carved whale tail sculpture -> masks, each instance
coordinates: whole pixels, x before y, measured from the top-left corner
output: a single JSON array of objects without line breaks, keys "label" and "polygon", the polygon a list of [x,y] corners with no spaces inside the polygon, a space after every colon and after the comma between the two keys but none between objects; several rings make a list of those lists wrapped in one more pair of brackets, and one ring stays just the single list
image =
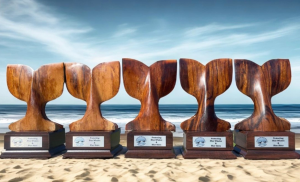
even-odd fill
[{"label": "carved whale tail sculpture", "polygon": [[248,118],[240,122],[235,125],[235,129],[246,131],[283,131],[290,130],[290,123],[286,119],[277,117],[274,113],[272,108],[271,101],[271,97],[277,94],[286,89],[289,85],[291,81],[291,70],[290,63],[288,59],[274,59],[267,62],[260,66],[255,63],[248,60],[236,59],[235,63],[236,83],[239,90],[243,93],[248,96],[253,100],[254,104],[254,111],[252,115]]},{"label": "carved whale tail sculpture", "polygon": [[116,130],[118,127],[118,125],[105,119],[102,115],[99,107],[101,103],[110,99],[114,97],[118,92],[120,84],[120,64],[119,61],[109,62],[102,63],[93,68],[92,72],[89,67],[85,65],[77,63],[65,63],[66,82],[67,88],[70,94],[79,99],[81,99],[87,102],[87,108],[85,114],[83,118],[70,124],[70,131],[81,131],[104,130]]},{"label": "carved whale tail sculpture", "polygon": [[9,129],[13,131],[54,131],[63,128],[63,126],[59,124],[53,122],[48,119],[45,113],[45,109],[46,103],[50,101],[55,99],[61,95],[63,91],[64,79],[64,67],[63,63],[59,63],[55,64],[44,65],[35,71],[31,68],[27,66],[23,65],[7,65],[7,83],[9,91],[13,95],[17,98],[27,103],[27,111],[25,117],[9,125]]},{"label": "carved whale tail sculpture", "polygon": [[169,60],[159,61],[153,64],[149,67],[141,62],[131,59],[125,58],[122,60],[123,68],[123,73],[124,85],[126,90],[129,95],[141,101],[141,109],[137,117],[126,125],[126,130],[139,130],[162,131],[175,131],[175,126],[171,123],[164,120],[161,116],[159,112],[159,108],[158,103],[160,98],[164,97],[172,91],[174,87],[176,82],[177,62],[176,60]]},{"label": "carved whale tail sculpture", "polygon": [[198,111],[194,116],[187,120],[181,123],[181,128],[185,131],[224,131],[229,130],[231,126],[229,122],[219,119],[216,115],[214,109],[214,102],[216,97],[224,92],[228,89],[231,84],[232,80],[232,59],[217,59],[210,62],[204,66],[200,62],[190,59],[180,59],[180,79],[182,88],[188,93],[192,95],[197,99],[198,103]]}]

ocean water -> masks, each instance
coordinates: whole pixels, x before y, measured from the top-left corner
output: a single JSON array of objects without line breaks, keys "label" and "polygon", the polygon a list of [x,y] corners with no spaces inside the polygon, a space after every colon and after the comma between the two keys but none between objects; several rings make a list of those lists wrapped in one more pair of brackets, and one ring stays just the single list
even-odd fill
[{"label": "ocean water", "polygon": [[[72,122],[82,118],[86,109],[86,105],[46,105],[46,113],[49,119],[53,121],[64,125],[68,132],[68,125]],[[126,124],[137,116],[140,110],[140,105],[101,105],[102,115],[107,119],[118,124],[121,129],[122,133],[124,133]],[[159,109],[162,116],[165,120],[171,122],[176,125],[176,133],[183,133],[180,127],[180,123],[193,116],[197,110],[198,105],[160,105]],[[216,105],[215,108],[216,115],[220,118],[225,120],[231,123],[232,129],[234,129],[234,125],[238,122],[248,117],[250,117],[253,111],[254,107],[253,105]],[[9,131],[8,126],[9,124],[18,120],[25,116],[27,105],[0,105],[0,132],[3,133]],[[274,111],[277,116],[285,118],[291,122],[292,131],[300,133],[300,105],[272,105]]]}]

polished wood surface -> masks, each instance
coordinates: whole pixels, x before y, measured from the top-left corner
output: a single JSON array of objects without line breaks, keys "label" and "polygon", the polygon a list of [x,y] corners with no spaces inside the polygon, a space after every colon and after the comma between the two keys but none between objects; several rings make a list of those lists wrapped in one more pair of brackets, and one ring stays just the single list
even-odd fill
[{"label": "polished wood surface", "polygon": [[182,154],[185,159],[224,159],[222,160],[229,159],[237,159],[237,156],[233,153],[234,152],[229,150],[221,151],[217,151],[211,150],[213,151],[203,150],[182,150]]},{"label": "polished wood surface", "polygon": [[[160,150],[164,150],[168,149],[172,150],[173,148],[173,136],[172,132],[168,131],[129,131],[127,135],[127,146],[128,150],[153,150],[151,149]],[[134,145],[135,141],[134,140],[134,136],[147,136],[145,135],[152,136],[166,136],[166,146],[157,146],[151,147],[153,146],[148,146],[138,147],[140,146],[135,147]]]},{"label": "polished wood surface", "polygon": [[[175,158],[176,156],[174,152],[173,145],[173,136],[172,132],[168,131],[130,131],[127,135],[127,148],[128,150],[125,155],[126,158],[153,158],[157,159],[166,158]],[[166,136],[166,146],[156,146],[152,147],[150,146],[144,147],[134,146],[135,141],[134,140],[134,136],[146,136],[144,135],[159,136]]]},{"label": "polished wood surface", "polygon": [[58,63],[54,64],[44,65],[35,71],[29,67],[24,65],[7,65],[7,83],[10,93],[19,99],[27,103],[27,111],[25,117],[9,125],[9,129],[13,131],[54,131],[63,128],[63,126],[57,123],[55,123],[49,120],[46,115],[45,110],[46,103],[50,101],[55,99],[61,95],[63,91],[64,81],[64,67],[63,63]]},{"label": "polished wood surface", "polygon": [[212,61],[208,63],[204,66],[199,62],[195,60],[189,59],[180,59],[180,79],[182,88],[188,93],[194,96],[197,100],[198,104],[198,108],[197,112],[194,116],[187,120],[181,123],[182,130],[187,131],[217,131],[219,132],[228,130],[231,126],[229,122],[223,120],[218,118],[215,113],[214,107],[214,103],[217,96],[221,94],[227,90],[231,84],[232,80],[232,59],[217,59]]},{"label": "polished wood surface", "polygon": [[48,159],[62,154],[65,149],[65,145],[64,144],[57,147],[47,150],[41,150],[39,151],[35,150],[34,152],[31,150],[23,150],[22,152],[14,150],[13,151],[9,150],[5,151],[2,152],[0,157],[3,159],[9,159],[7,158],[16,159]]},{"label": "polished wood surface", "polygon": [[140,158],[157,159],[171,159],[176,157],[176,154],[175,154],[173,149],[164,150],[160,150],[152,149],[150,150],[128,150],[125,155],[125,158]]},{"label": "polished wood surface", "polygon": [[[4,149],[7,150],[48,150],[64,145],[65,141],[65,128],[51,132],[37,131],[13,132],[7,132],[4,136]],[[10,146],[11,142],[11,137],[42,137],[42,147],[12,147]]]},{"label": "polished wood surface", "polygon": [[[38,131],[31,131],[11,132],[7,132],[4,136],[4,148],[5,150],[1,152],[1,158],[33,158],[46,159],[52,157],[61,153],[65,150],[65,130],[64,128],[52,132]],[[11,142],[11,137],[42,137],[42,147],[12,147],[10,146]]]},{"label": "polished wood surface", "polygon": [[123,68],[123,75],[124,85],[126,90],[129,95],[141,101],[141,109],[137,117],[132,121],[126,124],[126,130],[142,130],[161,131],[165,130],[170,131],[175,131],[175,126],[171,123],[164,120],[161,116],[159,112],[159,99],[165,96],[170,93],[173,89],[176,83],[177,61],[175,60],[167,60],[159,61],[153,64],[149,67],[142,63],[136,60],[127,58],[123,58],[122,62]]},{"label": "polished wood surface", "polygon": [[242,59],[236,59],[235,64],[236,84],[239,90],[243,93],[248,96],[253,100],[254,104],[254,111],[252,115],[248,118],[240,122],[235,125],[235,129],[243,131],[283,131],[290,130],[290,123],[286,119],[277,117],[273,111],[271,103],[271,98],[275,95],[286,89],[289,85],[291,81],[291,70],[290,63],[288,59],[274,59],[269,61],[265,63],[261,66],[251,61]]},{"label": "polished wood surface", "polygon": [[297,152],[293,151],[283,151],[265,150],[248,150],[243,148],[239,146],[235,146],[234,149],[236,152],[239,151],[238,153],[242,155],[245,159],[258,160],[273,160],[290,159],[299,159],[299,155]]},{"label": "polished wood surface", "polygon": [[115,157],[121,153],[123,149],[122,145],[118,145],[117,147],[112,149],[94,150],[82,150],[80,151],[76,150],[75,152],[71,150],[68,150],[63,156],[64,159],[68,158],[79,159],[97,159],[101,158],[102,159],[106,159]]},{"label": "polished wood surface", "polygon": [[[104,131],[83,131],[67,132],[66,135],[66,149],[69,150],[94,150],[113,149],[117,147],[119,145],[120,141],[120,128],[116,129],[118,130]],[[102,147],[79,147],[73,146],[73,137],[75,136],[79,137],[86,136],[103,136],[104,138],[104,146]]]},{"label": "polished wood surface", "polygon": [[[217,132],[209,131],[184,131],[184,137],[183,145],[182,154],[185,159],[207,158],[212,159],[236,159],[237,157],[233,153],[233,135],[232,131]],[[224,148],[219,148],[197,147],[193,147],[193,137],[225,137],[226,139],[226,147]]]},{"label": "polished wood surface", "polygon": [[85,114],[82,119],[74,122],[69,125],[70,131],[81,131],[104,130],[116,130],[118,127],[118,125],[106,119],[102,116],[100,108],[100,104],[114,97],[118,92],[120,84],[120,64],[118,60],[113,62],[105,62],[99,64],[91,70],[88,66],[78,63],[65,63],[65,76],[67,88],[70,94],[79,99],[81,99],[87,102],[87,108]]},{"label": "polished wood surface", "polygon": [[[118,130],[108,131],[78,131],[70,132],[66,133],[66,147],[67,151],[63,156],[63,158],[74,158],[81,159],[86,158],[84,159],[91,158],[111,158],[113,157],[123,149],[122,145],[118,144],[120,143],[120,128],[116,129]],[[103,136],[104,138],[104,146],[102,147],[79,147],[73,146],[73,137],[75,136]]]},{"label": "polished wood surface", "polygon": [[[300,155],[295,151],[295,133],[289,131],[285,132],[281,131],[277,132],[271,131],[270,132],[264,131],[239,131],[235,130],[234,133],[234,141],[236,144],[234,148],[234,151],[240,154],[246,159],[255,159],[253,160],[262,159],[299,159]],[[287,136],[288,138],[288,147],[285,148],[281,147],[259,147],[255,147],[255,136],[260,136],[258,137],[265,136],[271,137],[274,136],[281,136],[279,137]]]},{"label": "polished wood surface", "polygon": [[[294,151],[295,149],[295,133],[289,131],[285,132],[276,132],[252,131],[243,131],[237,132],[239,131],[234,131],[234,136],[235,134],[234,141],[236,144],[237,145],[242,147],[248,150],[273,150],[273,151],[277,150],[284,151],[289,150]],[[288,147],[284,148],[274,147],[275,148],[265,147],[266,148],[260,147],[255,147],[255,139],[256,135],[258,137],[268,136],[267,137],[274,137],[278,136],[283,137],[288,137]]]}]

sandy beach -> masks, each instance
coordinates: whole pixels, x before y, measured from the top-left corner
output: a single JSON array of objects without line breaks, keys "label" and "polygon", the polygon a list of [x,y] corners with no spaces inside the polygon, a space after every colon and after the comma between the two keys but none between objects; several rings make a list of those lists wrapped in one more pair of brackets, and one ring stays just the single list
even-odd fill
[{"label": "sandy beach", "polygon": [[[111,181],[115,182],[120,181],[128,182],[139,181],[152,181],[156,182],[163,181],[201,181],[205,182],[212,181],[300,181],[300,160],[246,160],[241,157],[235,160],[189,159],[183,159],[182,155],[177,155],[176,159],[128,159],[122,154],[112,159],[62,159],[61,154],[55,157],[47,160],[27,159],[0,159],[0,181],[7,181],[11,182],[24,181],[50,181],[54,182],[75,181]],[[182,138],[175,136],[174,141],[175,150],[182,145]],[[300,134],[296,134],[296,148],[300,150]],[[121,144],[126,147],[126,135],[121,135]],[[3,149],[3,133],[0,137],[0,145],[2,151]]]}]

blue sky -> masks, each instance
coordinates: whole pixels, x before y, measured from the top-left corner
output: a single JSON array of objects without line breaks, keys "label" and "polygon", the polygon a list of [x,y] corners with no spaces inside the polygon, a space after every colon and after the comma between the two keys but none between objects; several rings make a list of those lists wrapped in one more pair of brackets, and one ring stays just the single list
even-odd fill
[{"label": "blue sky", "polygon": [[[169,0],[161,1],[157,0],[147,1],[118,1],[114,0],[106,1],[99,0],[89,1],[54,0],[48,1],[21,0],[13,1],[0,0],[0,104],[24,104],[9,93],[6,84],[6,64],[24,64],[36,69],[45,64],[60,62],[78,62],[86,64],[91,68],[102,62],[120,60],[124,57],[137,59],[149,65],[159,60],[168,59],[190,58],[195,59],[205,64],[211,60],[219,58],[232,58],[249,59],[260,65],[271,59],[278,58],[285,58],[290,59],[292,67],[292,82],[288,89],[274,97],[271,101],[275,104],[300,104],[300,80],[300,1],[183,1]],[[196,99],[184,92],[177,76],[177,82],[174,90],[168,95],[160,100],[160,104],[196,104]],[[216,104],[253,104],[250,99],[237,90],[234,79],[231,86],[224,94],[217,98]],[[132,98],[127,94],[121,81],[120,91],[117,96],[105,103],[112,104],[139,104],[138,100]],[[86,104],[71,96],[65,88],[63,95],[48,104]]]}]

